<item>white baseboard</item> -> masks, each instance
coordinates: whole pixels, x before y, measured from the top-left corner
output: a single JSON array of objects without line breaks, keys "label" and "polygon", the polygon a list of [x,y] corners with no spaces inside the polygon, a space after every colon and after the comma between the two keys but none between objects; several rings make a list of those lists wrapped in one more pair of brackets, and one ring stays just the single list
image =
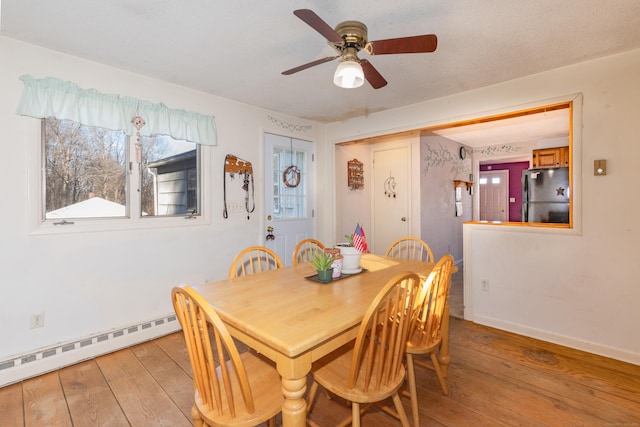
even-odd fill
[{"label": "white baseboard", "polygon": [[502,330],[537,339],[598,355],[633,364],[640,365],[640,354],[627,351],[616,348],[582,340],[572,337],[534,328],[524,325],[505,321],[491,317],[475,315],[472,321],[476,323]]},{"label": "white baseboard", "polygon": [[59,343],[49,347],[43,348],[27,353],[0,360],[0,387],[27,379],[89,359],[112,352],[178,331],[182,328],[173,313],[160,318],[124,327],[63,343]]}]

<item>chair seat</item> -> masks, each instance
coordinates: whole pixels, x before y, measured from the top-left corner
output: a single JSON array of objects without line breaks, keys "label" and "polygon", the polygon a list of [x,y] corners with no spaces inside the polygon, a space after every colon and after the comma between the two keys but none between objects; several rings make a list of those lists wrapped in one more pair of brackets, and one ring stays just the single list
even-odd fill
[{"label": "chair seat", "polygon": [[[351,389],[347,388],[345,379],[349,376],[349,372],[352,364],[354,345],[352,341],[327,356],[313,363],[313,377],[315,381],[321,385],[327,390],[351,402],[364,403],[372,403],[381,401],[394,395],[400,386],[404,381],[404,367],[401,367],[401,373],[396,381],[382,386],[373,392],[373,387],[365,391],[364,378],[367,377],[363,374],[359,375],[355,387]],[[379,379],[374,371],[371,378],[371,382],[374,383]],[[366,364],[362,364],[361,371],[365,369]]]},{"label": "chair seat", "polygon": [[[195,403],[205,423],[212,426],[254,426],[263,422],[265,418],[272,418],[280,412],[283,400],[280,377],[272,362],[265,358],[248,350],[240,355],[245,368],[249,374],[248,378],[251,389],[261,391],[254,394],[255,411],[251,414],[242,409],[242,399],[241,388],[235,376],[231,377],[234,400],[236,404],[236,417],[232,419],[228,406],[225,405],[223,416],[218,415],[216,411],[204,406],[197,391],[195,395]],[[230,369],[232,363],[226,362]]]},{"label": "chair seat", "polygon": [[436,338],[431,340],[431,342],[423,342],[422,332],[418,330],[414,330],[407,343],[406,352],[412,354],[426,354],[438,349],[442,341],[442,337],[439,333]]}]

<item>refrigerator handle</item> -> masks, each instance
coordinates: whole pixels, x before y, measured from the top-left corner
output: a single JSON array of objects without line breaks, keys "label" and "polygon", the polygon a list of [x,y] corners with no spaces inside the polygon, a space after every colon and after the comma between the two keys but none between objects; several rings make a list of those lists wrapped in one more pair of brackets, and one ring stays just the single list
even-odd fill
[{"label": "refrigerator handle", "polygon": [[528,222],[528,175],[525,174],[523,177],[523,181],[522,185],[523,189],[522,212],[522,221],[524,222]]}]

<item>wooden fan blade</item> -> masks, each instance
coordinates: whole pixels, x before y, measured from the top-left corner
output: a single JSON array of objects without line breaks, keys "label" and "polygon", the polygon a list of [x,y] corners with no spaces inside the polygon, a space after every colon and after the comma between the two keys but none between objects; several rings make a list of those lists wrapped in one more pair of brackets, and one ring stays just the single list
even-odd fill
[{"label": "wooden fan blade", "polygon": [[314,12],[309,9],[301,9],[293,11],[295,15],[314,29],[327,39],[329,41],[333,43],[343,43],[342,37],[331,27]]},{"label": "wooden fan blade", "polygon": [[374,89],[378,89],[383,87],[387,85],[387,81],[384,78],[374,67],[368,60],[361,60],[360,64],[362,67],[364,75],[366,79],[371,85]]},{"label": "wooden fan blade", "polygon": [[414,53],[424,53],[436,51],[437,46],[437,37],[432,34],[430,35],[424,35],[372,41],[365,46],[365,51],[371,55],[395,54]]},{"label": "wooden fan blade", "polygon": [[298,72],[326,62],[329,62],[337,58],[339,58],[339,54],[338,56],[328,57],[327,57],[310,62],[291,69],[282,72],[283,75],[290,75]]}]

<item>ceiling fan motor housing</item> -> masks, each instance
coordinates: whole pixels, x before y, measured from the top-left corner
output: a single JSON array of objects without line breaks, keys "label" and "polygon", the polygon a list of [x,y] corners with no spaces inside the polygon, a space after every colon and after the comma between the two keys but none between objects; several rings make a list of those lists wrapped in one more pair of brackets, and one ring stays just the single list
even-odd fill
[{"label": "ceiling fan motor housing", "polygon": [[336,48],[341,51],[346,48],[351,47],[355,48],[356,52],[364,48],[367,43],[367,27],[365,24],[358,21],[346,21],[339,24],[335,27],[335,31],[341,36],[344,41],[344,44],[334,44]]}]

